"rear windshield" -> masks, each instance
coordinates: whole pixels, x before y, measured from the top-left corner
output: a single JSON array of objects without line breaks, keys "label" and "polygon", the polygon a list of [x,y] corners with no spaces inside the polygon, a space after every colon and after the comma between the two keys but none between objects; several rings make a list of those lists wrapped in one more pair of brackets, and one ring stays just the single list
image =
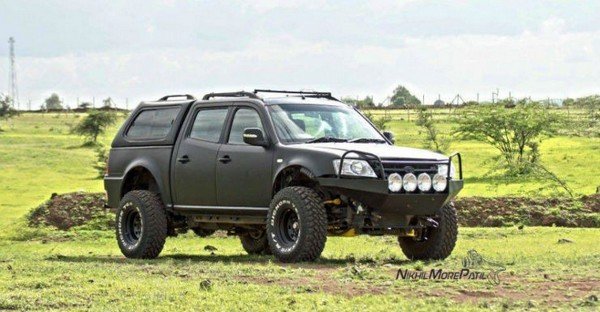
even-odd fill
[{"label": "rear windshield", "polygon": [[180,107],[171,107],[169,108],[165,108],[149,109],[141,111],[134,120],[127,133],[127,137],[135,139],[161,139],[166,137],[169,133],[180,110]]}]

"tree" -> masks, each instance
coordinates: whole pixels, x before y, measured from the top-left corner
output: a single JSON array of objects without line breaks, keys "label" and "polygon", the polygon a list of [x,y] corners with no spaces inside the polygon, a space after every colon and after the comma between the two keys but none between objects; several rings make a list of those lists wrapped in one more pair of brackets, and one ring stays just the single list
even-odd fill
[{"label": "tree", "polygon": [[3,120],[7,120],[11,118],[15,115],[17,114],[17,112],[11,105],[11,99],[9,96],[0,94],[0,120],[5,119]]},{"label": "tree", "polygon": [[55,93],[52,94],[52,95],[45,100],[45,108],[48,110],[61,110],[63,109],[62,104],[62,102],[58,95]]},{"label": "tree", "polygon": [[92,110],[88,114],[83,120],[73,128],[72,132],[86,138],[86,143],[94,145],[97,141],[97,137],[105,132],[106,128],[116,122],[116,117],[114,113],[105,111],[101,111]]},{"label": "tree", "polygon": [[539,144],[545,136],[550,136],[556,133],[560,124],[559,116],[553,113],[538,102],[528,102],[524,99],[516,102],[515,108],[507,108],[502,104],[480,106],[463,109],[456,120],[458,125],[454,132],[464,139],[473,139],[488,143],[500,151],[501,157],[509,173],[520,174],[525,174],[530,172],[539,159]]},{"label": "tree", "polygon": [[394,90],[390,101],[393,106],[397,106],[401,107],[403,106],[410,107],[414,107],[421,104],[421,102],[418,98],[411,94],[409,90],[405,86],[400,85]]},{"label": "tree", "polygon": [[110,108],[112,106],[113,102],[111,97],[109,97],[103,100],[103,107],[106,108]]},{"label": "tree", "polygon": [[369,96],[367,96],[363,99],[355,99],[348,97],[342,98],[342,102],[358,107],[359,109],[372,108],[376,106],[373,100],[373,97]]},{"label": "tree", "polygon": [[590,127],[594,126],[600,122],[600,95],[593,95],[579,98],[574,101],[574,105],[580,108],[585,109],[587,114],[588,120]]},{"label": "tree", "polygon": [[563,106],[568,108],[569,107],[574,106],[575,102],[575,100],[571,98],[567,98],[563,100],[562,104]]},{"label": "tree", "polygon": [[88,102],[81,102],[83,103],[79,104],[78,108],[85,110],[86,110],[92,107],[92,103]]},{"label": "tree", "polygon": [[450,145],[450,138],[445,136],[440,135],[439,131],[433,119],[433,115],[430,110],[423,106],[418,109],[418,113],[416,122],[417,126],[422,127],[424,131],[426,136],[424,140],[424,146],[425,148],[434,150],[440,153],[445,153],[449,149]]}]

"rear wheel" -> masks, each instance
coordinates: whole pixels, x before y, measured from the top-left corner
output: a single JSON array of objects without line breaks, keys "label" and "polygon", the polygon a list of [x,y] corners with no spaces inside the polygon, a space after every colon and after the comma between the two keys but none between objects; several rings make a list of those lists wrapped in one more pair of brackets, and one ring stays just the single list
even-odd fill
[{"label": "rear wheel", "polygon": [[135,190],[127,193],[120,202],[116,217],[116,233],[118,244],[123,255],[129,258],[140,258],[147,259],[156,258],[162,250],[167,236],[167,219],[164,207],[159,197],[155,194],[149,191],[141,190]]},{"label": "rear wheel", "polygon": [[425,234],[426,240],[420,241],[411,237],[399,237],[398,240],[403,253],[409,258],[415,260],[441,260],[446,258],[451,254],[456,242],[458,233],[457,216],[453,203],[449,203],[442,208],[438,216],[435,218],[439,224],[436,228],[430,227],[425,229]]},{"label": "rear wheel", "polygon": [[197,236],[202,237],[206,237],[210,236],[216,232],[216,230],[209,229],[205,229],[196,227],[197,228],[192,228],[192,230]]},{"label": "rear wheel", "polygon": [[253,231],[244,233],[240,235],[240,239],[243,247],[246,252],[251,255],[264,254],[271,254],[271,251],[269,247],[266,232],[265,230],[261,230],[257,231]]},{"label": "rear wheel", "polygon": [[320,197],[314,190],[306,187],[295,186],[285,188],[277,193],[272,200],[267,220],[267,238],[271,251],[279,261],[288,262],[313,261],[319,257],[325,246],[327,230],[327,216]]}]

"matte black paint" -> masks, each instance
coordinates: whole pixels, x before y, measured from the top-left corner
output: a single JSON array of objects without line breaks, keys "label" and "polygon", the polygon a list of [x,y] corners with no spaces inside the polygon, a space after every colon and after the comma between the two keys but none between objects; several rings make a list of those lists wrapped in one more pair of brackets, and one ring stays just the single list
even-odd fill
[{"label": "matte black paint", "polygon": [[[346,105],[331,99],[290,97],[264,100],[252,98],[237,97],[200,100],[146,102],[139,105],[120,129],[113,141],[109,159],[109,174],[104,178],[109,206],[116,207],[123,195],[123,184],[131,170],[142,167],[149,171],[156,180],[161,197],[167,209],[177,214],[215,213],[224,215],[253,216],[265,216],[271,200],[276,179],[285,168],[296,166],[304,168],[315,176],[321,187],[349,196],[368,205],[381,215],[389,217],[390,222],[406,215],[433,214],[462,189],[462,181],[451,180],[449,192],[441,194],[389,194],[386,180],[365,178],[355,179],[336,179],[332,162],[349,150],[360,150],[373,153],[383,159],[396,157],[404,160],[427,161],[448,161],[446,156],[421,150],[390,146],[389,136],[381,136],[388,139],[388,144],[320,143],[312,144],[284,144],[278,141],[266,105],[292,103]],[[181,110],[168,136],[160,140],[132,140],[127,138],[126,133],[132,121],[143,109],[180,106]],[[268,147],[243,144],[226,144],[234,113],[241,107],[253,108],[260,115]],[[228,107],[228,115],[218,143],[188,138],[195,114],[200,108]]]}]

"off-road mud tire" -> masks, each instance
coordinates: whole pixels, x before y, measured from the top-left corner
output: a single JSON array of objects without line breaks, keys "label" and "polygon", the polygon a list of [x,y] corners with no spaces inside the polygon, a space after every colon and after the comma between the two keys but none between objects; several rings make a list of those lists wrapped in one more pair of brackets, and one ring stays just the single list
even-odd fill
[{"label": "off-road mud tire", "polygon": [[206,237],[210,236],[216,232],[216,230],[211,229],[193,228],[192,229],[192,230],[197,236],[202,237]]},{"label": "off-road mud tire", "polygon": [[243,247],[246,252],[251,255],[259,255],[272,254],[268,243],[266,232],[264,230],[259,233],[246,233],[240,234],[240,239]]},{"label": "off-road mud tire", "polygon": [[415,260],[441,260],[447,258],[452,252],[455,246],[458,232],[457,215],[453,203],[447,203],[440,211],[438,218],[439,226],[436,228],[429,228],[426,241],[420,242],[410,237],[399,237],[398,240],[403,253],[410,259]]},{"label": "off-road mud tire", "polygon": [[[280,262],[292,262],[313,261],[317,259],[323,251],[327,237],[327,215],[320,196],[312,189],[306,187],[296,186],[284,188],[275,195],[271,203],[267,219],[267,238],[272,253]],[[296,220],[297,236],[295,240],[291,240],[283,233],[285,229],[282,223],[286,217],[294,214],[296,215]]]},{"label": "off-road mud tire", "polygon": [[[158,195],[149,191],[143,190],[135,190],[129,192],[124,196],[119,205],[116,216],[116,233],[118,244],[122,253],[128,258],[151,259],[155,258],[159,255],[163,248],[167,237],[167,218],[164,206]],[[139,236],[132,237],[129,230],[132,226],[128,226],[129,217],[136,214],[139,214],[140,225],[141,229]]]}]

